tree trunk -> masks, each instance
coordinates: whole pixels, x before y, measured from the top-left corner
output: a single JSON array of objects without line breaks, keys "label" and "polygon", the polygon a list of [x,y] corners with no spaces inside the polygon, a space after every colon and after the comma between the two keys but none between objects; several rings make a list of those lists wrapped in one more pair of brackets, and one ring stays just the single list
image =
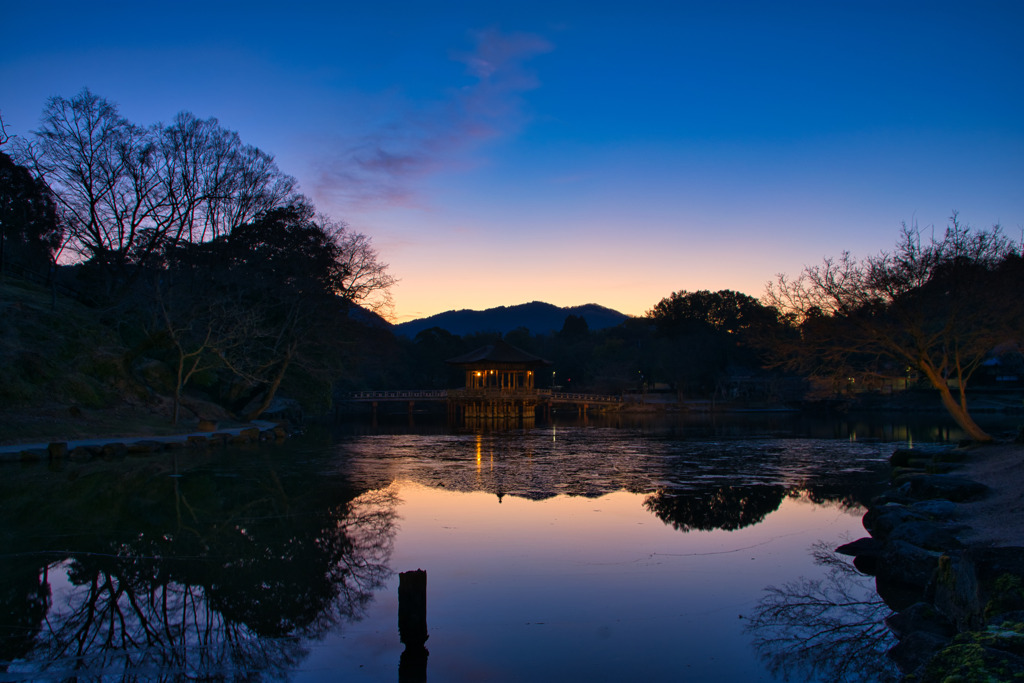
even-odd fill
[{"label": "tree trunk", "polygon": [[245,415],[245,420],[253,420],[260,416],[270,405],[285,375],[286,371],[290,364],[290,361],[294,353],[294,346],[288,350],[284,358],[278,371],[268,387],[266,394],[263,401],[257,408]]},{"label": "tree trunk", "polygon": [[976,424],[969,414],[965,404],[957,402],[949,388],[948,384],[935,368],[926,363],[920,363],[919,367],[926,375],[931,383],[939,392],[943,405],[959,426],[975,441],[986,442],[992,441],[992,437]]},{"label": "tree trunk", "polygon": [[183,381],[183,370],[184,360],[179,353],[176,382],[173,398],[172,425],[177,425],[180,414],[180,406]]}]

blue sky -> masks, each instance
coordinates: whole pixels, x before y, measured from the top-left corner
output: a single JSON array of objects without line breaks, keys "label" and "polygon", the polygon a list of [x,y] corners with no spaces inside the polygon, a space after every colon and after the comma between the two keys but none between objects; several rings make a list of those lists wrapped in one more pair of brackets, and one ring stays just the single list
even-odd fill
[{"label": "blue sky", "polygon": [[942,229],[953,209],[979,229],[998,223],[1019,240],[1024,218],[1024,2],[921,3],[877,2],[606,4],[589,2],[429,3],[23,2],[8,3],[0,52],[0,108],[9,133],[25,135],[34,128],[48,96],[71,96],[87,85],[139,125],[169,120],[180,110],[213,117],[274,156],[322,210],[369,235],[399,281],[394,293],[398,321],[458,308],[484,308],[542,299],[561,306],[594,302],[639,315],[673,291],[729,288],[760,296],[767,281],[846,250],[864,256],[893,246],[901,220]]}]

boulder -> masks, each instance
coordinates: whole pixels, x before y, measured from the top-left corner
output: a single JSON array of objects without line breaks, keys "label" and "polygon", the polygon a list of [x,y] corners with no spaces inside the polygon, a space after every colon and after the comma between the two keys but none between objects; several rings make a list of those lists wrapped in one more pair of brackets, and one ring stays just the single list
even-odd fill
[{"label": "boulder", "polygon": [[104,444],[101,449],[102,455],[105,459],[117,459],[122,458],[128,453],[128,447],[123,443],[117,442]]},{"label": "boulder", "polygon": [[892,503],[881,506],[870,508],[863,518],[862,523],[873,537],[884,541],[895,527],[910,521],[927,521],[926,517],[913,511],[905,505]]},{"label": "boulder", "polygon": [[881,542],[877,539],[870,537],[865,537],[840,546],[835,549],[836,553],[854,557],[861,556],[877,556],[881,554],[882,548]]},{"label": "boulder", "polygon": [[885,625],[899,638],[903,638],[914,632],[929,632],[947,639],[951,638],[957,633],[954,625],[932,605],[926,602],[918,602],[901,611],[893,614],[885,618]]},{"label": "boulder", "polygon": [[959,632],[984,628],[984,606],[973,560],[968,552],[961,551],[941,556],[933,583],[928,590],[932,597],[932,602],[936,609],[953,623]]},{"label": "boulder", "polygon": [[903,674],[909,674],[923,667],[940,651],[949,644],[951,638],[924,631],[914,631],[901,638],[897,644],[888,651],[887,655],[897,666]]},{"label": "boulder", "polygon": [[928,520],[909,520],[893,528],[888,537],[888,542],[903,541],[918,547],[939,552],[944,552],[961,548],[962,544],[955,535],[955,531],[962,530],[962,527],[952,527],[948,525]]},{"label": "boulder", "polygon": [[164,445],[162,442],[154,440],[140,440],[127,445],[128,453],[133,455],[154,453],[164,449]]},{"label": "boulder", "polygon": [[939,563],[942,553],[922,548],[902,540],[895,540],[886,543],[877,568],[877,576],[915,586],[924,587],[928,585]]},{"label": "boulder", "polygon": [[957,509],[956,504],[948,500],[942,499],[929,499],[931,500],[918,501],[913,503],[908,506],[911,511],[918,514],[924,515],[933,520],[942,520],[949,519],[955,516]]},{"label": "boulder", "polygon": [[909,449],[897,449],[890,455],[889,462],[892,467],[907,467],[911,460],[918,458],[920,455],[920,451]]}]

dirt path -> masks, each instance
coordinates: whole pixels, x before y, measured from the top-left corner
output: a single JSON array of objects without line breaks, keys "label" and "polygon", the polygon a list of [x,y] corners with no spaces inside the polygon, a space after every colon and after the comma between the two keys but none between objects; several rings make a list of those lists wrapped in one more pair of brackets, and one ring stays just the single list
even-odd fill
[{"label": "dirt path", "polygon": [[958,519],[972,528],[959,536],[963,541],[974,544],[1009,546],[1024,546],[1024,444],[999,444],[997,445],[972,447],[962,473],[966,477],[990,486],[991,492],[983,501],[959,504]]}]

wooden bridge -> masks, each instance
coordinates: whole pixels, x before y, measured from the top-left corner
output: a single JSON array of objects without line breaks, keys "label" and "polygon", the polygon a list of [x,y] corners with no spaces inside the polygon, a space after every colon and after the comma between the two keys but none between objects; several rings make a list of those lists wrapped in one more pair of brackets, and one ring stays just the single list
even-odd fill
[{"label": "wooden bridge", "polygon": [[517,389],[489,387],[434,390],[409,390],[363,391],[352,392],[346,397],[347,401],[371,404],[375,410],[380,403],[407,403],[410,413],[417,402],[442,402],[447,405],[450,416],[459,416],[473,418],[509,418],[532,419],[538,410],[550,414],[552,407],[558,405],[574,405],[582,416],[593,406],[603,409],[616,409],[624,403],[622,396],[573,392],[556,392],[549,389]]},{"label": "wooden bridge", "polygon": [[357,402],[387,402],[432,401],[446,402],[450,399],[478,398],[515,398],[536,397],[539,402],[550,402],[556,404],[574,404],[583,403],[597,405],[617,405],[623,402],[622,396],[572,392],[554,392],[548,389],[527,390],[519,391],[481,389],[481,390],[460,389],[362,391],[352,392],[347,396],[347,400]]},{"label": "wooden bridge", "polygon": [[447,406],[449,418],[526,421],[535,419],[538,410],[549,414],[554,405],[575,405],[582,416],[593,406],[607,409],[619,407],[623,401],[621,396],[561,392],[537,388],[536,381],[538,370],[543,367],[550,366],[550,362],[512,346],[500,339],[461,356],[444,361],[449,365],[461,368],[465,374],[465,384],[463,388],[443,390],[406,390],[353,392],[348,399],[355,402],[371,403],[375,410],[381,402],[407,402],[411,414],[416,401],[444,401]]}]

